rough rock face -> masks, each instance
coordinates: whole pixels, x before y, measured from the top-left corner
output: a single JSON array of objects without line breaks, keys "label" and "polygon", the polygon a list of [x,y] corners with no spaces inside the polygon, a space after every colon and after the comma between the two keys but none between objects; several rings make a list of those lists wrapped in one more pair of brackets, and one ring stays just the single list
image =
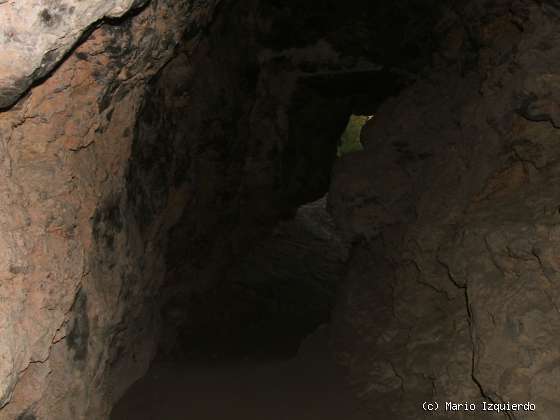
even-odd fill
[{"label": "rough rock face", "polygon": [[71,49],[91,26],[104,18],[119,18],[133,8],[143,5],[145,0],[98,0],[85,2],[77,0],[59,1],[41,1],[37,0],[21,2],[4,0],[0,2],[0,48],[2,52],[0,63],[0,109],[11,105],[37,80],[46,76]]},{"label": "rough rock face", "polygon": [[[148,285],[161,279],[160,256],[150,253],[150,246],[157,238],[143,237],[137,220],[130,216],[123,203],[126,196],[126,166],[130,156],[135,124],[147,81],[170,59],[186,25],[204,27],[211,13],[210,2],[202,14],[185,13],[194,6],[183,2],[160,1],[152,3],[132,20],[101,26],[63,62],[54,74],[30,92],[11,109],[0,114],[0,166],[1,170],[0,301],[0,418],[10,420],[17,418],[62,419],[100,419],[106,416],[113,400],[146,368],[154,349],[154,334],[150,330],[154,316],[149,317],[150,294],[143,294]],[[74,13],[89,22],[107,14],[120,15],[132,2],[99,2],[98,8],[91,2],[76,2],[83,10],[76,8]],[[57,20],[54,10],[49,8],[53,29],[52,45],[60,45],[59,51],[66,50],[84,28]],[[23,6],[10,2],[0,6],[2,19],[31,15]],[[40,43],[33,53],[22,47],[20,53],[33,55],[29,65],[34,67],[40,59],[41,49],[50,45]],[[23,89],[7,91],[2,84],[2,97],[10,101]],[[17,63],[17,59],[2,57],[1,66]],[[124,349],[131,349],[131,353],[120,357]],[[130,321],[140,326],[129,329]]]},{"label": "rough rock face", "polygon": [[[348,283],[337,314],[339,358],[349,367],[356,390],[376,413],[384,413],[384,419],[467,418],[554,419],[560,415],[559,269],[558,260],[560,216],[559,205],[560,148],[556,110],[560,49],[551,41],[558,37],[558,10],[546,4],[506,2],[491,9],[473,7],[462,12],[474,23],[467,34],[459,29],[449,41],[451,48],[443,51],[448,63],[458,56],[466,57],[465,39],[476,38],[480,49],[476,63],[437,66],[432,72],[381,106],[361,134],[365,151],[348,156],[337,164],[330,196],[334,217],[356,243],[349,266]],[[421,408],[424,401],[440,402],[497,402],[533,402],[536,412],[511,411],[497,414],[479,411],[425,413]]]}]

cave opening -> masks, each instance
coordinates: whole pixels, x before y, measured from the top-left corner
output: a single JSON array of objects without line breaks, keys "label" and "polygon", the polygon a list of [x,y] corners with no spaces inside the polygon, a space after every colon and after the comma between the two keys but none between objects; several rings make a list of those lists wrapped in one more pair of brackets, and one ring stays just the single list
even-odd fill
[{"label": "cave opening", "polygon": [[559,252],[560,248],[558,106],[560,53],[558,8],[549,1],[485,0],[306,1],[222,0],[146,0],[18,2],[0,1],[0,420],[196,419],[347,419],[418,420],[434,414],[456,419],[560,418]]},{"label": "cave opening", "polygon": [[351,115],[345,130],[342,135],[336,156],[342,156],[346,154],[358,151],[363,150],[363,146],[361,142],[361,131],[368,121],[373,118],[373,115]]}]

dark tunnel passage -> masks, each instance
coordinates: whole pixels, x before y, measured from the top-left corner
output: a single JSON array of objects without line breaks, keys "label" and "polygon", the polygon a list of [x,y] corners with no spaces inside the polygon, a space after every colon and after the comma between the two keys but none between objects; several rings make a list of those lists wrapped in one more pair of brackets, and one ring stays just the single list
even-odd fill
[{"label": "dark tunnel passage", "polygon": [[[308,18],[321,27],[334,10],[309,17],[297,8],[248,1],[226,4],[193,54],[190,44],[180,45],[175,57],[152,83],[138,120],[127,179],[128,204],[145,235],[161,223],[157,220],[169,205],[168,199],[180,200],[176,221],[160,239],[166,273],[158,296],[161,324],[153,368],[114,409],[112,418],[182,418],[189,415],[181,407],[191,405],[198,418],[223,418],[211,395],[197,393],[190,401],[171,389],[185,387],[185,394],[193,392],[189,371],[215,378],[216,393],[228,404],[235,406],[218,384],[233,371],[248,382],[228,385],[266,390],[268,396],[231,395],[244,401],[228,418],[341,418],[351,412],[359,419],[366,415],[351,393],[331,351],[328,327],[346,267],[350,245],[328,212],[327,195],[341,137],[352,113],[372,113],[384,99],[397,93],[407,80],[400,74],[374,63],[365,55],[348,55],[356,39],[344,41],[341,52],[324,39],[325,33],[300,34],[301,39],[286,40],[276,32],[287,30],[278,20],[282,15],[301,31],[325,30],[308,26]],[[164,398],[166,382],[177,399]],[[287,405],[288,409],[274,413],[272,406]]]},{"label": "dark tunnel passage", "polygon": [[[175,57],[152,82],[138,119],[127,177],[128,206],[146,236],[157,234],[166,272],[157,298],[161,317],[157,352],[148,375],[137,383],[114,409],[112,419],[143,418],[185,418],[184,406],[191,406],[196,418],[221,418],[229,403],[233,410],[227,418],[355,418],[364,418],[365,412],[351,392],[331,350],[328,326],[342,283],[351,244],[329,214],[327,199],[332,170],[344,131],[353,112],[371,115],[384,99],[397,93],[407,82],[404,76],[372,62],[363,52],[352,52],[356,39],[343,40],[342,52],[325,40],[322,27],[309,27],[307,19],[324,26],[334,11],[301,11],[290,7],[248,1],[226,4],[193,52],[190,43],[180,45]],[[188,375],[214,377],[217,398],[222,399],[224,407],[215,407],[211,388],[195,397],[181,396],[180,388],[190,395],[196,387]],[[175,221],[163,235],[153,230],[163,228],[159,219],[171,200],[176,200]],[[228,386],[261,390],[253,395],[228,395],[219,382],[235,382],[228,374],[246,378]],[[301,39],[287,40],[277,33],[287,29],[279,22],[285,18],[301,32]],[[287,408],[277,412],[271,407],[285,404]],[[164,398],[169,393],[177,398]]]},{"label": "dark tunnel passage", "polygon": [[560,211],[560,156],[558,104],[560,93],[560,14],[554,2],[537,0],[443,0],[347,1],[211,0],[89,1],[46,2],[49,8],[0,1],[0,72],[0,420],[119,420],[292,419],[296,420],[557,419],[560,415]]}]

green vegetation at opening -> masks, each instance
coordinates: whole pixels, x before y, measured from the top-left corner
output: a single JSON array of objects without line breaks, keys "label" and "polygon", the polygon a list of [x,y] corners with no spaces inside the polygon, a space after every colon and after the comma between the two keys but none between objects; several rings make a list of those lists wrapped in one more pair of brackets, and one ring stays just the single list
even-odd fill
[{"label": "green vegetation at opening", "polygon": [[343,134],[342,133],[340,144],[338,150],[338,156],[340,156],[357,151],[364,150],[360,141],[360,136],[362,128],[365,124],[371,117],[365,116],[351,115],[347,126]]}]

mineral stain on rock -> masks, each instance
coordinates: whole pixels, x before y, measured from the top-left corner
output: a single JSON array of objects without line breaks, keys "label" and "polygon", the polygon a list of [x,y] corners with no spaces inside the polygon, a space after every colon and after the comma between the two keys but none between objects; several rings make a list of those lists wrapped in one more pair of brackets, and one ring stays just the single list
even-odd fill
[{"label": "mineral stain on rock", "polygon": [[37,420],[37,417],[33,414],[29,412],[26,410],[25,412],[19,415],[16,419],[17,420]]},{"label": "mineral stain on rock", "polygon": [[40,14],[41,21],[42,21],[44,25],[51,28],[57,25],[60,19],[59,15],[54,14],[50,11],[48,9],[44,9]]},{"label": "mineral stain on rock", "polygon": [[83,289],[78,292],[73,309],[73,323],[69,333],[66,338],[68,347],[73,353],[75,362],[83,362],[87,359],[88,353],[88,347],[90,331],[88,314],[87,311],[87,295]]},{"label": "mineral stain on rock", "polygon": [[114,196],[108,199],[107,199],[103,206],[97,210],[93,218],[93,235],[96,240],[99,241],[105,245],[107,249],[112,250],[114,246],[115,235],[119,233],[123,228],[123,221],[118,196]]}]

